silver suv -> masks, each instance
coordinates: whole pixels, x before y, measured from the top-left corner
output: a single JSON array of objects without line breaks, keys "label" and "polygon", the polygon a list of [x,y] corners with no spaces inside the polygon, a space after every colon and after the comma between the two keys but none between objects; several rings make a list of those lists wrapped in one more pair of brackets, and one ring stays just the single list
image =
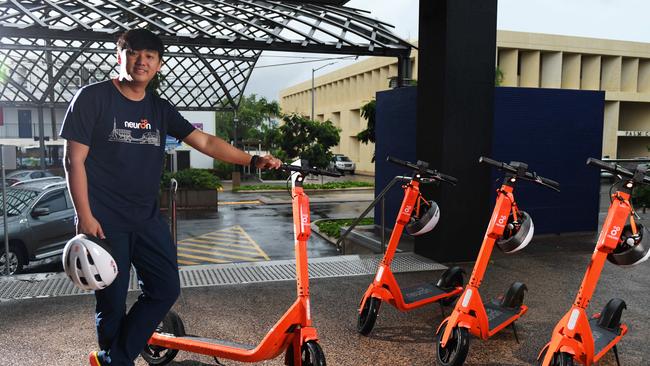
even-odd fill
[{"label": "silver suv", "polygon": [[2,221],[2,198],[0,194],[0,273],[6,274],[6,261],[8,256],[10,265],[9,274],[17,274],[23,272],[23,267],[31,261],[39,260],[61,254],[66,243],[75,233],[74,219],[75,214],[71,199],[65,181],[59,182],[48,179],[43,179],[24,183],[11,187],[6,187],[8,228],[9,236],[9,256],[5,255],[4,232],[4,225]]},{"label": "silver suv", "polygon": [[348,157],[342,154],[334,154],[330,162],[329,166],[330,170],[334,171],[338,171],[340,173],[348,172],[355,175],[355,167],[356,169],[355,163],[351,161]]}]

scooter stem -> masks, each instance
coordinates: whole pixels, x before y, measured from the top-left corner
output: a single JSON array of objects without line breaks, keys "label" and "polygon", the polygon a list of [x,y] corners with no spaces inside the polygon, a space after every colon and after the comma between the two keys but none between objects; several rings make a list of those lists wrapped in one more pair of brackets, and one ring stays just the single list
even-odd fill
[{"label": "scooter stem", "polygon": [[632,208],[629,202],[630,195],[625,192],[618,191],[613,196],[613,200],[609,207],[607,216],[601,230],[595,250],[592,255],[592,258],[584,277],[579,291],[573,305],[586,309],[594,293],[608,254],[617,246],[623,228],[632,210]]},{"label": "scooter stem", "polygon": [[293,198],[292,202],[294,225],[294,245],[296,260],[296,271],[297,297],[304,299],[307,317],[307,326],[311,326],[311,317],[309,295],[309,279],[308,266],[307,241],[311,232],[310,222],[309,199],[301,186],[296,186],[292,188],[292,194]]},{"label": "scooter stem", "polygon": [[495,207],[491,218],[476,262],[468,284],[471,286],[480,287],[492,253],[496,240],[502,236],[505,229],[508,219],[514,198],[512,194],[514,187],[504,184],[498,192]]},{"label": "scooter stem", "polygon": [[403,232],[405,225],[409,223],[410,218],[412,217],[416,202],[419,195],[419,183],[417,180],[413,180],[406,185],[404,198],[396,219],[396,223],[390,237],[388,245],[381,263],[387,267],[390,267],[392,261]]}]

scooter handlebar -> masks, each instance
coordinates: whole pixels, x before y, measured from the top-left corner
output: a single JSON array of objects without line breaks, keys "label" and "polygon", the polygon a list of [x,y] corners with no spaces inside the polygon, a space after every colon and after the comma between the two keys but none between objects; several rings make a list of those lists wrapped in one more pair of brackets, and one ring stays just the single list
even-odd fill
[{"label": "scooter handlebar", "polygon": [[[628,178],[634,178],[635,173],[615,163],[606,162],[595,158],[590,157],[585,164],[597,167],[601,169],[606,170],[616,175],[619,175]],[[650,184],[650,178],[644,174],[643,179],[643,183]]]},{"label": "scooter handlebar", "polygon": [[458,184],[458,179],[452,176],[435,171],[437,170],[428,169],[428,163],[423,161],[416,164],[396,158],[391,156],[387,156],[386,161],[414,170],[426,175],[428,177],[454,185]]},{"label": "scooter handlebar", "polygon": [[316,168],[304,167],[286,164],[282,164],[278,169],[294,172],[298,172],[304,174],[325,175],[323,176],[339,177],[343,175],[336,172],[331,172]]},{"label": "scooter handlebar", "polygon": [[509,164],[497,161],[493,159],[487,157],[481,156],[479,159],[479,163],[483,163],[491,165],[500,170],[504,170],[515,175],[516,176],[524,179],[529,180],[551,189],[555,190],[559,192],[560,184],[554,180],[540,176],[533,172],[526,171],[522,173],[518,169],[514,167]]}]

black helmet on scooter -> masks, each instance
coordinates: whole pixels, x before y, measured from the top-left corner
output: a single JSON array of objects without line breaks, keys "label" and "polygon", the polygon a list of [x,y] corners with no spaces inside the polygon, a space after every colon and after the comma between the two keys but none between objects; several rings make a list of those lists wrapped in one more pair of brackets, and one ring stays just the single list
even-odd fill
[{"label": "black helmet on scooter", "polygon": [[497,246],[505,253],[513,253],[522,249],[528,245],[533,237],[534,229],[534,225],[529,214],[523,211],[518,211],[517,221],[515,221],[514,216],[510,214],[502,237],[496,241]]},{"label": "black helmet on scooter", "polygon": [[619,243],[615,249],[607,256],[608,261],[619,266],[632,266],[646,261],[650,256],[650,244],[647,243],[648,239],[645,240],[645,246],[644,243],[644,234],[645,228],[640,224],[636,224],[637,228],[637,233],[633,235],[632,227],[628,224],[623,229]]},{"label": "black helmet on scooter", "polygon": [[406,226],[406,230],[408,234],[415,236],[421,235],[426,233],[430,231],[435,227],[439,220],[440,216],[440,211],[439,207],[433,200],[428,201],[429,205],[423,205],[419,210],[427,210],[424,213],[420,212],[421,214],[419,218],[411,217],[410,222]]}]

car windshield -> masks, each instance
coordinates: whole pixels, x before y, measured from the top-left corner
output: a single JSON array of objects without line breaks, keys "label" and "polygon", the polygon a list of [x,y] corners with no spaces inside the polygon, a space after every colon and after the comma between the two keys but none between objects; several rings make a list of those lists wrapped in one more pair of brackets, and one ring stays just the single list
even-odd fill
[{"label": "car windshield", "polygon": [[[38,192],[30,190],[18,189],[6,189],[7,203],[7,216],[15,216],[20,214],[38,194]],[[2,214],[3,203],[3,199],[0,194],[0,214]]]},{"label": "car windshield", "polygon": [[346,156],[338,156],[337,159],[339,161],[348,162],[352,161]]}]

